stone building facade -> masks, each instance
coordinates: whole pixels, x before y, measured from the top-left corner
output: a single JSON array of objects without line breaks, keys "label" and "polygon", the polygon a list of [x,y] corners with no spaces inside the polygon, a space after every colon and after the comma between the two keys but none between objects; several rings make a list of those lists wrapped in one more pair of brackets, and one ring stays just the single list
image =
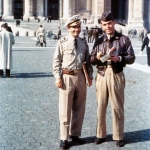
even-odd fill
[{"label": "stone building facade", "polygon": [[21,18],[25,20],[29,18],[31,19],[35,19],[35,17],[45,17],[51,15],[53,19],[58,20],[56,19],[60,19],[63,21],[67,19],[69,17],[75,14],[80,14],[82,19],[84,17],[88,18],[87,22],[90,23],[98,24],[98,20],[102,13],[102,12],[107,11],[111,11],[113,14],[116,20],[129,26],[132,27],[140,28],[146,26],[144,27],[150,28],[150,0],[0,0],[0,15],[2,15],[5,20],[10,19],[19,19]]}]

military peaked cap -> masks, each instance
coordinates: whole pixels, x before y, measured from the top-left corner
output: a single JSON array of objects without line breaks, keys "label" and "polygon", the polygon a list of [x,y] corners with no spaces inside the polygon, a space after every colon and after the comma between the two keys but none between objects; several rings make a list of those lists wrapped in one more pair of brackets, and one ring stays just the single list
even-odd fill
[{"label": "military peaked cap", "polygon": [[101,17],[100,20],[103,21],[109,21],[114,20],[114,18],[111,12],[104,12]]},{"label": "military peaked cap", "polygon": [[72,26],[74,26],[81,23],[80,19],[80,15],[78,14],[79,15],[75,15],[68,19],[66,23],[65,22],[65,27]]}]

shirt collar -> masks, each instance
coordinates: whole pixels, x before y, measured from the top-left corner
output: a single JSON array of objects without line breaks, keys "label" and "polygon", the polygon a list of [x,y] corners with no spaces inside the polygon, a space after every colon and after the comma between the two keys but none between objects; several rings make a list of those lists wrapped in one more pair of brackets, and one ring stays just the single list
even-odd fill
[{"label": "shirt collar", "polygon": [[120,39],[120,34],[119,33],[115,31],[115,32],[112,36],[108,37],[109,35],[108,36],[105,32],[104,35],[104,41],[110,40],[109,39],[110,37],[114,37],[115,41],[116,40]]},{"label": "shirt collar", "polygon": [[[69,41],[72,41],[72,43],[75,39],[70,33],[68,37]],[[78,40],[79,37],[75,38]]]}]

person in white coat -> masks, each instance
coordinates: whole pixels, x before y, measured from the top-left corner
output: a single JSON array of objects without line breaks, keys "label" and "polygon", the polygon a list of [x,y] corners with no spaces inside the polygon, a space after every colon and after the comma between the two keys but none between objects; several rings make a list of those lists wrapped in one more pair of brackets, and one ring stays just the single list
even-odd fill
[{"label": "person in white coat", "polygon": [[1,26],[0,39],[0,77],[3,77],[3,71],[6,70],[6,77],[10,77],[10,69],[12,69],[12,46],[15,42],[13,34],[7,31],[7,26],[6,24],[2,24]]}]

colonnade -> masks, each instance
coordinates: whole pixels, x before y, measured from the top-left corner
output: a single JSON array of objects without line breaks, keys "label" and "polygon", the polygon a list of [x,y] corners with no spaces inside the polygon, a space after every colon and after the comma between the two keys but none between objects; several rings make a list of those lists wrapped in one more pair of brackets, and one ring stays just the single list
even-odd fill
[{"label": "colonnade", "polygon": [[[44,0],[22,0],[22,1],[24,5],[24,7],[23,7],[24,9],[23,11],[24,13],[23,17],[24,19],[31,18],[29,19],[34,18],[34,14],[36,14],[36,16],[40,17],[44,17]],[[14,19],[13,8],[14,10],[14,0],[0,0],[0,15],[1,13],[1,16],[3,11],[3,16],[6,20],[9,19]]]},{"label": "colonnade", "polygon": [[[63,0],[59,0],[59,17],[63,20],[65,20],[71,16],[79,13],[83,17],[87,17],[89,23],[93,23],[97,24],[98,19],[104,11],[111,11],[111,0]],[[129,25],[133,25],[139,27],[143,27],[144,21],[143,15],[144,13],[144,0],[127,0],[127,4],[126,21]],[[35,15],[38,17],[42,17],[47,16],[48,6],[48,1],[50,0],[22,0],[23,4],[23,18],[25,19],[34,17]],[[14,5],[14,0],[0,0],[0,15],[3,15],[4,19],[13,19],[14,17],[13,11]],[[150,22],[150,15],[146,17],[148,18],[148,22]],[[150,0],[146,0],[148,1],[148,5],[150,5],[150,1]],[[150,6],[149,7],[149,12],[150,10]]]}]

